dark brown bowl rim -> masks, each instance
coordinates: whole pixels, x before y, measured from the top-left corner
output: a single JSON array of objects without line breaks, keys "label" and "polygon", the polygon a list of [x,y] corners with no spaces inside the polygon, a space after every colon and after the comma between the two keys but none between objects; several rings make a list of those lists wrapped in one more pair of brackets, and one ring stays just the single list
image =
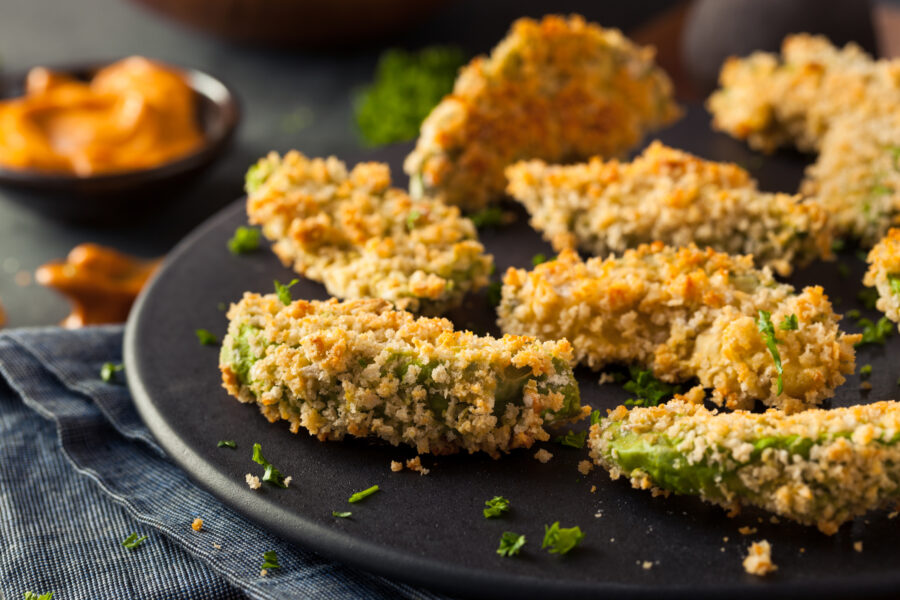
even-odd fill
[{"label": "dark brown bowl rim", "polygon": [[[150,182],[158,182],[183,174],[206,164],[215,159],[232,138],[242,117],[241,106],[234,88],[218,77],[198,68],[176,64],[166,61],[158,61],[180,71],[195,94],[209,100],[214,107],[216,126],[211,128],[203,125],[205,140],[201,147],[187,155],[153,167],[86,176],[81,176],[30,169],[11,169],[0,166],[0,184],[45,191],[67,191],[89,186],[124,191],[128,188]],[[87,61],[42,65],[53,71],[77,76],[92,73],[121,59],[100,61]],[[20,88],[30,70],[0,74],[0,99],[10,98],[6,90]]]}]

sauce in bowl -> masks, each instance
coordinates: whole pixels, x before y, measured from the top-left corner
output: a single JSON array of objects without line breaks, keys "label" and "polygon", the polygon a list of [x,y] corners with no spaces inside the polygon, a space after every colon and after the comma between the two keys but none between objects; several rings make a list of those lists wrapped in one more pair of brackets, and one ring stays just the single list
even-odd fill
[{"label": "sauce in bowl", "polygon": [[74,174],[80,177],[150,168],[190,154],[202,146],[204,138],[198,122],[195,93],[177,70],[141,57],[131,57],[112,64],[98,71],[88,83],[38,67],[28,73],[25,96],[0,102],[0,165],[7,168]]}]

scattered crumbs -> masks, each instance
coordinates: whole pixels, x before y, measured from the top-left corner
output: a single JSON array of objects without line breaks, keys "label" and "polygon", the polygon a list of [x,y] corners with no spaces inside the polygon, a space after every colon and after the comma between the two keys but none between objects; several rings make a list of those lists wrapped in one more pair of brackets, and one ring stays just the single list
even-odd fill
[{"label": "scattered crumbs", "polygon": [[292,480],[292,476],[288,476],[283,479],[284,486],[285,488],[289,487],[290,484]]},{"label": "scattered crumbs", "polygon": [[[591,493],[595,493],[597,489],[597,486],[593,484],[590,490]],[[898,513],[892,513],[895,515]],[[890,515],[889,518],[891,518]]]},{"label": "scattered crumbs", "polygon": [[578,463],[578,470],[582,475],[586,475],[590,473],[594,466],[590,460],[583,460]]},{"label": "scattered crumbs", "polygon": [[600,374],[598,381],[598,385],[603,385],[606,383],[614,382],[615,378],[613,374],[604,372]]},{"label": "scattered crumbs", "polygon": [[726,549],[724,548],[726,547],[720,547],[720,552],[724,553]]},{"label": "scattered crumbs", "polygon": [[642,566],[643,570],[649,570],[652,568],[653,564],[651,561],[643,561]]},{"label": "scattered crumbs", "polygon": [[615,542],[615,538],[610,538],[610,543],[614,543]]},{"label": "scattered crumbs", "polygon": [[392,472],[398,472],[402,471],[404,467],[402,462],[398,461],[393,461],[393,459],[390,463],[390,468]]},{"label": "scattered crumbs", "polygon": [[743,559],[743,568],[747,573],[755,575],[762,576],[777,570],[777,566],[771,561],[771,547],[767,539],[761,541],[752,543],[749,548],[747,556]]},{"label": "scattered crumbs", "polygon": [[861,553],[863,550],[863,542],[861,541],[857,541],[853,543],[853,547],[854,549],[857,553]]},{"label": "scattered crumbs", "polygon": [[268,572],[267,569],[261,569],[260,574],[261,577],[265,577],[266,576]]},{"label": "scattered crumbs", "polygon": [[602,511],[599,511],[594,514],[595,519],[596,518],[602,518],[603,514]]},{"label": "scattered crumbs", "polygon": [[551,460],[554,455],[547,450],[542,448],[535,453],[534,458],[540,462],[545,464]]},{"label": "scattered crumbs", "polygon": [[253,475],[249,473],[245,475],[245,480],[250,489],[257,490],[261,487],[261,482],[258,476]]},{"label": "scattered crumbs", "polygon": [[799,550],[800,554],[805,553],[805,547],[801,547]]},{"label": "scattered crumbs", "polygon": [[872,385],[869,381],[862,381],[860,385],[860,389],[866,391],[867,391],[871,390],[873,386]]},{"label": "scattered crumbs", "polygon": [[727,542],[726,543],[729,541],[729,537],[727,536],[723,536],[723,542]]},{"label": "scattered crumbs", "polygon": [[191,525],[192,529],[199,532],[202,529],[203,525],[203,519],[198,517],[193,520],[193,521]]},{"label": "scattered crumbs", "polygon": [[424,467],[421,463],[421,456],[417,456],[413,458],[406,461],[406,468],[413,471],[418,472],[421,476],[427,475],[430,471],[430,469]]},{"label": "scattered crumbs", "polygon": [[21,287],[25,287],[29,286],[32,282],[32,275],[30,271],[24,270],[19,270],[14,276],[14,281],[17,285]]},{"label": "scattered crumbs", "polygon": [[216,543],[212,543],[213,547],[218,550],[222,548],[221,544]]},{"label": "scattered crumbs", "polygon": [[780,520],[774,515],[770,517],[769,521],[773,524],[779,524],[780,522]]},{"label": "scattered crumbs", "polygon": [[891,512],[887,515],[888,519],[893,519],[897,517],[898,513],[898,511],[895,511]]},{"label": "scattered crumbs", "polygon": [[745,526],[738,528],[738,532],[742,535],[751,535],[757,533],[757,528],[753,527]]}]

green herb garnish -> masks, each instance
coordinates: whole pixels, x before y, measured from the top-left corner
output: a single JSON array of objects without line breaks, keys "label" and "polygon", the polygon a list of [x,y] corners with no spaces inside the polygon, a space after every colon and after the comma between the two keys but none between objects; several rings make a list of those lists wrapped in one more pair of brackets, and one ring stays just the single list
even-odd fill
[{"label": "green herb garnish", "polygon": [[281,565],[279,564],[279,560],[275,551],[268,551],[263,554],[264,561],[260,569],[268,569],[281,568]]},{"label": "green herb garnish", "polygon": [[380,487],[376,485],[371,486],[371,487],[356,493],[352,494],[348,500],[349,503],[354,503],[358,502],[379,491]]},{"label": "green herb garnish", "polygon": [[777,382],[777,394],[780,395],[783,391],[783,369],[780,354],[777,348],[778,339],[777,339],[774,326],[771,320],[771,316],[768,311],[760,310],[758,312],[759,318],[757,322],[757,326],[773,358],[778,375]]},{"label": "green herb garnish", "polygon": [[492,518],[497,517],[509,510],[509,500],[501,496],[495,496],[495,497],[485,502],[486,508],[483,509],[483,514],[485,518]]},{"label": "green herb garnish", "polygon": [[137,533],[131,533],[121,544],[130,550],[135,549],[144,543],[148,536],[139,537]]},{"label": "green herb garnish", "polygon": [[878,321],[873,323],[869,318],[860,318],[857,322],[859,326],[863,328],[861,341],[854,346],[858,347],[862,345],[871,343],[885,345],[887,337],[892,334],[894,327],[891,321],[886,317],[881,317]]},{"label": "green herb garnish", "polygon": [[888,278],[890,289],[892,294],[896,295],[900,295],[900,275],[896,274],[889,274]]},{"label": "green herb garnish", "polygon": [[266,159],[262,159],[249,168],[245,176],[245,190],[249,193],[255,192],[268,178],[272,172],[272,166]]},{"label": "green herb garnish", "polygon": [[411,230],[415,228],[417,220],[423,215],[417,210],[413,210],[407,215],[406,222],[407,230]]},{"label": "green herb garnish", "polygon": [[418,135],[420,125],[431,110],[443,97],[451,92],[459,68],[464,62],[464,55],[460,49],[447,46],[431,46],[414,53],[398,49],[387,50],[381,55],[375,70],[374,83],[359,94],[355,100],[355,117],[357,126],[364,140],[368,145],[377,146],[414,139]]},{"label": "green herb garnish", "polygon": [[863,288],[857,295],[857,297],[864,307],[871,310],[875,308],[878,297],[878,293],[876,289],[872,288]]},{"label": "green herb garnish", "polygon": [[846,241],[841,238],[837,238],[832,241],[831,247],[832,251],[836,253],[840,252],[844,250],[846,246]]},{"label": "green herb garnish", "polygon": [[587,432],[585,431],[578,433],[570,429],[564,436],[557,436],[553,441],[562,445],[580,449],[584,447]]},{"label": "green herb garnish", "polygon": [[570,528],[560,528],[558,521],[549,526],[545,525],[545,536],[542,544],[542,548],[549,548],[549,553],[554,554],[565,554],[569,552],[583,540],[585,536],[577,526]]},{"label": "green herb garnish", "polygon": [[333,517],[342,518],[349,518],[352,514],[352,512],[346,511],[332,511],[332,515]]},{"label": "green herb garnish", "polygon": [[468,216],[476,227],[489,227],[501,225],[504,219],[504,213],[502,209],[495,206],[490,206]]},{"label": "green herb garnish", "polygon": [[274,280],[274,286],[278,299],[285,305],[289,305],[292,301],[292,295],[290,291],[290,288],[298,283],[298,279],[293,279],[287,284],[281,284],[278,280]]},{"label": "green herb garnish", "polygon": [[218,344],[218,338],[207,329],[196,329],[195,333],[201,345],[207,346],[216,345]]},{"label": "green herb garnish", "polygon": [[848,318],[855,319],[859,319],[861,315],[860,311],[857,309],[852,309],[848,311],[847,311],[846,315]]},{"label": "green herb garnish", "polygon": [[590,416],[590,425],[594,425],[599,423],[601,419],[601,414],[599,410],[593,410]]},{"label": "green herb garnish", "polygon": [[258,229],[244,226],[238,226],[232,237],[228,240],[227,245],[230,252],[235,255],[247,253],[259,249],[260,233]]},{"label": "green herb garnish", "polygon": [[24,594],[24,600],[52,600],[54,592],[50,592],[39,595],[27,590]]},{"label": "green herb garnish", "polygon": [[631,406],[656,406],[664,400],[681,391],[681,386],[663,382],[654,377],[650,370],[644,370],[634,366],[628,366],[631,380],[624,383],[623,388],[627,391],[635,394],[638,398],[628,400],[625,404]]},{"label": "green herb garnish", "polygon": [[872,373],[872,369],[873,369],[871,364],[866,364],[860,367],[860,378],[866,378],[870,377]]},{"label": "green herb garnish", "polygon": [[548,261],[547,256],[542,253],[538,253],[533,256],[531,261],[534,267],[538,265]]},{"label": "green herb garnish", "polygon": [[790,316],[785,316],[779,326],[779,329],[787,331],[790,330],[797,330],[799,326],[797,314],[791,314]]},{"label": "green herb garnish", "polygon": [[268,482],[283,489],[287,487],[284,480],[284,476],[270,463],[261,455],[261,444],[255,442],[253,449],[252,460],[265,468],[264,474],[261,481]]},{"label": "green herb garnish", "polygon": [[225,447],[233,449],[237,449],[237,445],[235,441],[231,440],[221,440],[217,442],[217,447],[221,448]]},{"label": "green herb garnish", "polygon": [[102,365],[100,372],[101,379],[105,382],[112,382],[115,378],[115,374],[125,369],[123,364],[116,364],[109,362],[107,362]]},{"label": "green herb garnish", "polygon": [[505,557],[517,555],[521,550],[525,543],[526,539],[524,535],[517,534],[513,532],[506,531],[502,534],[499,547],[497,550],[497,554]]}]

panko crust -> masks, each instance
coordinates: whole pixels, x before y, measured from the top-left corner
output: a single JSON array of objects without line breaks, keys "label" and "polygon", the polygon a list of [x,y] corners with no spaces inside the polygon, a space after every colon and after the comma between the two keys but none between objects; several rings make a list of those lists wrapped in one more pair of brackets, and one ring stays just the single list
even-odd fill
[{"label": "panko crust", "polygon": [[[581,260],[573,251],[564,250],[556,260],[538,265],[533,271],[510,268],[504,277],[498,322],[505,333],[531,335],[541,339],[569,339],[578,360],[596,370],[610,363],[636,363],[651,369],[659,379],[671,382],[698,377],[701,385],[713,389],[713,401],[731,408],[751,408],[756,400],[789,411],[803,410],[833,396],[834,390],[855,367],[854,345],[862,336],[845,334],[838,329],[838,318],[821,287],[808,287],[798,294],[791,285],[776,282],[768,268],[755,269],[750,256],[733,256],[692,246],[676,249],[658,242],[627,251],[619,258]],[[787,316],[797,315],[797,330],[777,330],[778,346],[783,366],[783,393],[778,393],[776,365],[757,326],[759,310],[769,311],[776,326]]]},{"label": "panko crust", "polygon": [[[815,409],[789,415],[772,408],[761,414],[742,411],[723,414],[677,397],[665,405],[628,410],[621,405],[590,429],[589,442],[591,457],[615,479],[623,476],[630,479],[634,487],[666,494],[682,483],[691,489],[680,492],[698,494],[705,500],[733,511],[743,504],[756,506],[806,525],[814,525],[831,536],[842,523],[900,499],[900,402],[888,401],[827,410]],[[661,448],[665,448],[667,472],[658,471],[649,462],[642,467],[635,464],[648,459]],[[643,443],[649,450],[639,461],[629,458],[628,451]]]},{"label": "panko crust", "polygon": [[885,238],[875,245],[869,253],[867,259],[869,266],[863,280],[864,285],[876,288],[878,295],[876,303],[876,308],[881,311],[890,319],[895,322],[900,323],[900,229],[893,228],[889,231]]},{"label": "panko crust", "polygon": [[554,161],[584,158],[597,154],[605,156],[620,155],[638,143],[646,133],[674,121],[682,113],[672,99],[672,85],[666,74],[654,64],[654,48],[637,46],[615,29],[605,29],[575,16],[545,16],[540,22],[525,17],[513,23],[510,33],[494,49],[489,57],[477,57],[461,70],[453,91],[424,120],[415,150],[407,158],[403,169],[411,176],[411,191],[440,197],[467,210],[477,210],[502,196],[505,187],[504,168],[519,159],[538,158]]},{"label": "panko crust", "polygon": [[758,52],[744,58],[729,58],[720,72],[720,88],[708,99],[708,108],[713,114],[713,127],[748,142],[755,149],[770,152],[780,146],[794,145],[800,150],[820,153],[816,162],[808,168],[800,193],[814,198],[829,215],[836,234],[857,237],[867,246],[877,243],[891,225],[897,224],[900,213],[900,167],[898,163],[900,125],[900,60],[874,60],[853,43],[837,49],[824,37],[801,34],[786,37],[780,55]]},{"label": "panko crust", "polygon": [[344,163],[333,157],[310,159],[294,150],[281,157],[275,152],[260,160],[248,176],[247,212],[251,223],[261,225],[264,235],[274,243],[272,249],[282,262],[303,276],[323,283],[330,294],[340,298],[380,297],[400,308],[435,315],[460,304],[466,293],[486,286],[493,261],[477,238],[477,232],[471,221],[461,216],[458,208],[435,201],[414,200],[403,190],[392,188],[388,165],[378,163],[360,163],[348,172]]},{"label": "panko crust", "polygon": [[543,342],[522,336],[480,337],[468,331],[455,331],[448,319],[417,317],[380,299],[312,301],[297,300],[286,306],[273,294],[263,296],[247,292],[228,312],[229,326],[219,359],[224,388],[241,402],[257,404],[268,421],[287,420],[294,434],[302,427],[321,440],[339,440],[347,436],[376,437],[395,445],[402,443],[415,447],[419,453],[485,452],[493,456],[549,439],[548,426],[581,419],[590,413],[590,407],[581,407],[571,366],[572,348],[566,340]]},{"label": "panko crust", "polygon": [[642,243],[658,241],[677,247],[692,243],[732,254],[753,254],[757,264],[769,266],[783,276],[789,275],[795,265],[802,266],[817,257],[831,258],[831,239],[827,213],[816,203],[803,201],[799,196],[759,191],[756,183],[745,170],[734,164],[708,161],[655,141],[630,163],[593,157],[589,162],[570,165],[550,165],[540,160],[523,161],[507,167],[508,193],[525,206],[531,216],[531,225],[540,231],[556,250],[579,249],[597,256],[618,253]]}]

